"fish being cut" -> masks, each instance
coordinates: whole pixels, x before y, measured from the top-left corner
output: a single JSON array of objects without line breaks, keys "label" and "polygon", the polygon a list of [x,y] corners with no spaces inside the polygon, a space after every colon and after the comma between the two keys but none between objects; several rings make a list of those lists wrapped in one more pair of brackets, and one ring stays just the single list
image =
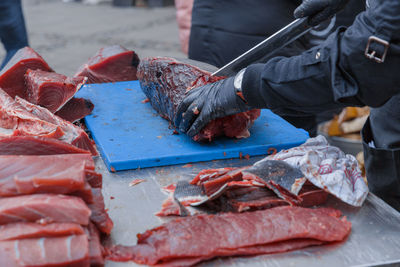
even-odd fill
[{"label": "fish being cut", "polygon": [[101,83],[125,81],[137,80],[136,74],[138,65],[140,60],[136,53],[119,45],[114,45],[108,47],[102,48],[92,57],[85,64],[80,67],[75,76],[84,76],[88,78],[88,83]]},{"label": "fish being cut", "polygon": [[27,95],[26,99],[30,102],[46,108],[53,113],[57,111],[65,105],[85,83],[87,79],[86,77],[77,77],[71,78],[61,74],[39,70],[28,70],[25,75],[25,81],[27,88]]},{"label": "fish being cut", "polygon": [[46,71],[53,71],[40,55],[33,50],[32,48],[28,47],[24,47],[17,51],[17,52],[10,60],[5,67],[1,70],[0,75],[0,87],[8,94],[13,98],[17,95],[23,98],[27,97],[26,96],[26,90],[24,76],[28,69],[35,70],[39,69]]},{"label": "fish being cut", "polygon": [[[223,77],[213,77],[210,73],[188,64],[182,63],[171,58],[160,57],[154,58],[147,58],[140,61],[137,75],[143,91],[149,99],[152,106],[161,116],[173,123],[179,105],[184,98],[187,90],[223,79]],[[248,130],[256,119],[260,116],[260,110],[257,109],[217,119],[212,121],[202,129],[200,133],[193,138],[196,141],[210,141],[219,136],[225,136],[239,138],[249,137],[250,134]]]},{"label": "fish being cut", "polygon": [[205,260],[220,256],[251,255],[282,252],[309,246],[343,241],[349,234],[351,230],[351,224],[345,217],[341,218],[341,214],[338,210],[327,208],[311,209],[307,208],[287,206],[258,211],[241,213],[225,213],[214,215],[201,215],[191,216],[174,220],[138,235],[137,245],[131,247],[121,246],[115,246],[108,249],[108,260],[131,260],[140,264],[170,266],[190,266]]},{"label": "fish being cut", "polygon": [[51,194],[35,194],[33,195],[29,195],[12,197],[0,198],[0,225],[18,222],[39,222],[44,224],[54,222],[64,222],[77,223],[83,225],[88,225],[91,211],[80,197]]},{"label": "fish being cut", "polygon": [[56,138],[63,137],[64,133],[59,126],[40,119],[29,112],[22,106],[13,99],[4,91],[0,89],[0,136],[11,136],[15,135],[32,136],[36,136]]},{"label": "fish being cut", "polygon": [[24,239],[29,238],[52,237],[74,235],[80,235],[85,233],[84,229],[81,225],[74,223],[57,223],[43,224],[28,222],[24,222],[20,223],[16,223],[3,225],[0,226],[0,241],[13,240]]},{"label": "fish being cut", "polygon": [[70,100],[58,111],[55,114],[63,119],[73,123],[81,119],[90,114],[94,108],[94,105],[89,100],[82,98],[73,98]]},{"label": "fish being cut", "polygon": [[89,151],[81,149],[77,147],[67,143],[52,138],[48,138],[32,136],[17,136],[1,137],[0,135],[0,155],[45,155],[68,154],[81,154],[90,153]]},{"label": "fish being cut", "polygon": [[94,143],[88,136],[85,131],[70,122],[63,119],[57,116],[52,113],[47,109],[31,103],[17,96],[15,99],[16,102],[22,106],[28,111],[40,119],[53,124],[59,126],[64,133],[60,140],[71,144],[83,149],[88,150],[94,155],[99,155],[94,145]]},{"label": "fish being cut", "polygon": [[48,237],[24,239],[9,241],[0,241],[0,266],[29,266],[42,267],[46,266],[83,267],[90,267],[89,256],[89,250],[88,237],[84,234],[82,235],[74,235],[59,237]]}]

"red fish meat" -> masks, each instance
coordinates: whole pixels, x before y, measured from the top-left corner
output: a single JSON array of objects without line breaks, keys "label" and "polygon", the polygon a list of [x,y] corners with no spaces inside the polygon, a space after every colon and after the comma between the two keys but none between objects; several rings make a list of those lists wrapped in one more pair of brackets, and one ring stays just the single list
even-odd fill
[{"label": "red fish meat", "polygon": [[97,151],[92,141],[88,136],[85,131],[68,121],[66,121],[50,112],[48,109],[35,105],[17,96],[15,101],[22,106],[28,111],[40,119],[53,124],[59,126],[64,133],[60,140],[71,144],[83,149],[88,150],[94,155],[98,155]]},{"label": "red fish meat", "polygon": [[30,102],[46,108],[53,113],[57,111],[65,105],[85,83],[87,79],[86,77],[77,77],[71,78],[61,74],[39,70],[28,70],[25,75],[25,80],[27,88],[27,95],[26,99]]},{"label": "red fish meat", "polygon": [[38,136],[55,138],[59,138],[64,135],[64,134],[60,127],[56,125],[40,119],[29,112],[22,106],[13,99],[2,90],[0,88],[0,136],[11,136],[15,135],[34,136]]},{"label": "red fish meat", "polygon": [[69,101],[58,111],[54,114],[70,122],[75,122],[81,119],[90,114],[94,108],[94,106],[89,100],[82,98],[73,98]]},{"label": "red fish meat", "polygon": [[92,221],[101,232],[106,234],[110,234],[113,227],[113,223],[105,209],[104,199],[100,188],[93,188],[92,191],[94,199],[94,203],[87,206],[90,208],[91,212],[90,220]]},{"label": "red fish meat", "polygon": [[74,235],[80,235],[85,233],[84,229],[81,225],[73,223],[57,223],[43,224],[28,222],[24,222],[22,223],[16,223],[8,224],[0,226],[0,241],[23,239],[29,238],[52,237]]},{"label": "red fish meat", "polygon": [[2,156],[0,159],[0,197],[14,196],[41,193],[69,194],[78,191],[84,190],[86,180],[85,165],[83,161],[76,162],[73,164],[67,164],[62,161],[54,161],[47,159],[47,161],[35,159],[35,156],[21,156],[24,158],[20,158],[17,156]]},{"label": "red fish meat", "polygon": [[[182,63],[171,58],[161,57],[156,58],[147,58],[140,61],[137,75],[143,91],[150,100],[152,107],[164,118],[172,122],[174,121],[178,107],[184,98],[187,90],[223,79],[223,77],[213,77],[210,73],[188,64]],[[250,136],[248,129],[252,126],[253,122],[260,116],[260,110],[253,110],[222,118],[220,118],[212,121],[202,129],[200,133],[193,138],[196,141],[210,141],[219,136],[226,136],[230,137],[241,138]]]},{"label": "red fish meat", "polygon": [[13,98],[17,95],[23,98],[27,97],[26,96],[26,90],[24,76],[28,69],[35,70],[39,69],[46,71],[52,71],[52,70],[42,57],[31,48],[30,47],[26,47],[17,51],[17,52],[10,60],[5,67],[1,70],[0,75],[0,87],[8,94]]},{"label": "red fish meat", "polygon": [[92,224],[94,223],[89,223],[89,225],[86,232],[89,239],[89,251],[90,265],[93,266],[104,266],[103,249],[103,248],[100,242],[100,234],[97,228]]},{"label": "red fish meat", "polygon": [[35,195],[30,195],[2,198],[0,198],[0,225],[5,224],[19,222],[39,222],[43,223],[60,222],[66,222],[77,223],[83,225],[88,225],[91,211],[80,197],[51,194],[33,194]]},{"label": "red fish meat", "polygon": [[0,137],[0,155],[44,155],[67,154],[81,154],[90,153],[89,151],[81,149],[77,147],[67,143],[52,138],[48,138],[32,136],[12,136],[8,137]]},{"label": "red fish meat", "polygon": [[[171,266],[189,266],[204,260],[220,256],[252,255],[281,252],[317,244],[343,241],[349,234],[351,230],[351,223],[345,217],[341,218],[340,211],[327,208],[314,209],[286,206],[265,210],[241,213],[225,213],[214,215],[197,215],[174,220],[138,235],[138,241],[136,246],[129,247],[117,246],[110,249],[109,260],[131,260],[141,264]],[[299,239],[305,241],[301,247],[298,243]],[[123,257],[118,256],[121,250]]]},{"label": "red fish meat", "polygon": [[88,83],[101,83],[125,81],[137,80],[136,73],[139,62],[139,58],[136,53],[125,48],[119,45],[115,45],[103,48],[102,48],[92,57],[85,64],[80,67],[75,76],[84,76],[88,78]]},{"label": "red fish meat", "polygon": [[0,266],[33,266],[38,267],[43,266],[90,267],[89,258],[89,250],[88,239],[86,235],[70,235],[70,236],[26,239],[0,242]]}]

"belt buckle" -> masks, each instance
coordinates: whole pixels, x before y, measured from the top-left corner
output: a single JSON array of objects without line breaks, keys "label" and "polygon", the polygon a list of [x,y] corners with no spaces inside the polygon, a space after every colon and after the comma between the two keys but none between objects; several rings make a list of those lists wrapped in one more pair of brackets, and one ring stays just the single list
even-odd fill
[{"label": "belt buckle", "polygon": [[[369,59],[373,60],[378,63],[382,63],[384,62],[390,45],[389,46],[389,42],[378,37],[374,36],[370,36],[365,50],[365,56]],[[380,56],[375,54],[378,52],[374,51],[370,51],[370,46],[372,43],[376,43],[384,46],[384,54],[379,57]]]}]

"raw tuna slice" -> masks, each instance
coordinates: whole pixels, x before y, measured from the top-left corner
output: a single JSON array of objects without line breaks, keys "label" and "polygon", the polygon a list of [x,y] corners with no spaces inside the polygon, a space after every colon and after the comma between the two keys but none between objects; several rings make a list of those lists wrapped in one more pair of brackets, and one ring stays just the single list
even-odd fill
[{"label": "raw tuna slice", "polygon": [[99,49],[98,53],[90,58],[87,63],[81,66],[75,75],[76,76],[84,76],[88,78],[88,83],[101,83],[125,81],[137,80],[136,73],[139,62],[139,58],[136,53],[125,48],[119,45],[115,45]]},{"label": "raw tuna slice", "polygon": [[46,266],[85,267],[90,267],[89,256],[89,247],[87,235],[69,235],[71,236],[57,237],[24,239],[12,241],[4,241],[0,242],[0,266],[33,266],[37,267]]},{"label": "raw tuna slice", "polygon": [[104,199],[100,188],[93,188],[92,190],[94,199],[94,203],[89,205],[88,205],[91,211],[91,215],[90,219],[97,227],[101,232],[106,234],[110,234],[113,227],[113,222],[110,218],[106,210],[105,209]]},{"label": "raw tuna slice", "polygon": [[174,220],[138,235],[138,241],[136,246],[130,247],[117,246],[111,249],[108,259],[113,260],[132,260],[139,264],[171,266],[189,266],[204,260],[220,256],[252,255],[281,252],[301,248],[307,246],[342,241],[347,237],[351,230],[351,223],[344,218],[340,218],[340,211],[326,208],[313,209],[286,206],[265,210],[241,213],[225,213],[214,215],[197,215]]},{"label": "raw tuna slice", "polygon": [[77,223],[83,225],[88,225],[89,222],[90,210],[83,201],[83,200],[78,197],[52,194],[37,194],[31,195],[4,198],[0,198],[0,225],[18,222],[38,222],[42,223],[63,222]]},{"label": "raw tuna slice", "polygon": [[77,147],[67,143],[51,138],[38,137],[30,136],[13,136],[9,137],[0,137],[0,155],[44,155],[67,154],[82,154],[89,153],[89,151],[81,149]]},{"label": "raw tuna slice", "polygon": [[33,104],[23,99],[16,97],[16,102],[23,106],[27,110],[34,115],[42,120],[49,122],[60,127],[64,133],[60,140],[86,150],[89,150],[94,156],[98,154],[92,140],[88,136],[85,131],[70,122],[66,121],[50,112],[49,110]]},{"label": "raw tuna slice", "polygon": [[83,118],[91,113],[94,107],[94,106],[89,100],[82,98],[73,98],[65,104],[59,111],[55,113],[58,116],[70,122],[75,122]]},{"label": "raw tuna slice", "polygon": [[63,132],[60,127],[52,123],[42,120],[30,113],[22,106],[13,99],[2,90],[0,88],[0,137],[17,135],[30,136],[39,136],[44,137],[59,138],[63,136]]},{"label": "raw tuna slice", "polygon": [[14,196],[38,193],[46,193],[69,194],[80,196],[87,203],[93,203],[93,197],[91,188],[88,179],[88,173],[95,172],[92,170],[94,162],[89,154],[65,154],[67,155],[34,156],[9,156],[0,156],[0,197]]},{"label": "raw tuna slice", "polygon": [[32,103],[42,106],[46,108],[53,113],[57,111],[71,99],[79,89],[83,86],[87,79],[86,77],[77,77],[71,78],[61,74],[39,70],[28,70],[25,75],[25,81],[27,88],[27,100]]},{"label": "raw tuna slice", "polygon": [[30,223],[13,223],[0,226],[0,241],[13,240],[30,238],[51,237],[63,236],[74,235],[81,235],[85,233],[84,229],[81,225],[73,223],[52,223],[48,224]]},{"label": "raw tuna slice", "polygon": [[35,156],[0,156],[0,197],[14,196],[41,193],[67,194],[84,190],[86,180],[85,161],[78,161],[71,163],[58,160],[52,160],[49,156],[40,159]]},{"label": "raw tuna slice", "polygon": [[[172,122],[174,121],[178,107],[184,98],[186,91],[191,89],[197,87],[223,79],[223,77],[213,77],[210,73],[193,66],[179,62],[171,58],[163,58],[146,58],[140,62],[137,75],[143,91],[149,99],[152,106],[162,117]],[[218,119],[212,121],[202,129],[200,133],[193,138],[196,141],[210,141],[219,136],[225,136],[239,138],[251,136],[248,130],[260,115],[260,110],[253,110]]]},{"label": "raw tuna slice", "polygon": [[90,222],[86,232],[89,239],[89,252],[90,264],[92,267],[97,266],[104,266],[103,249],[103,248],[100,242],[100,234],[98,230],[95,225],[91,223]]},{"label": "raw tuna slice", "polygon": [[88,183],[89,183],[91,187],[96,188],[102,188],[102,174],[95,172],[96,171],[86,169],[86,179]]},{"label": "raw tuna slice", "polygon": [[33,49],[29,47],[25,47],[17,51],[17,52],[10,60],[5,67],[1,70],[0,75],[0,87],[6,92],[13,98],[17,95],[23,98],[27,97],[26,96],[26,90],[24,76],[28,69],[36,70],[38,69],[46,71],[52,71],[52,70],[40,55],[36,53]]}]

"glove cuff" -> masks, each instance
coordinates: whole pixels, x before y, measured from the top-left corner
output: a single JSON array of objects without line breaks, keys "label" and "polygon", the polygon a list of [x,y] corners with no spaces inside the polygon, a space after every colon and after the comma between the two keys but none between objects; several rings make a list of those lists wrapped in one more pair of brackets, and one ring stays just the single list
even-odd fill
[{"label": "glove cuff", "polygon": [[261,79],[261,75],[263,71],[264,64],[253,64],[247,67],[245,72],[243,76],[242,85],[242,91],[243,95],[249,106],[258,108],[262,108],[265,105],[261,96],[260,98],[260,87],[262,83]]}]

